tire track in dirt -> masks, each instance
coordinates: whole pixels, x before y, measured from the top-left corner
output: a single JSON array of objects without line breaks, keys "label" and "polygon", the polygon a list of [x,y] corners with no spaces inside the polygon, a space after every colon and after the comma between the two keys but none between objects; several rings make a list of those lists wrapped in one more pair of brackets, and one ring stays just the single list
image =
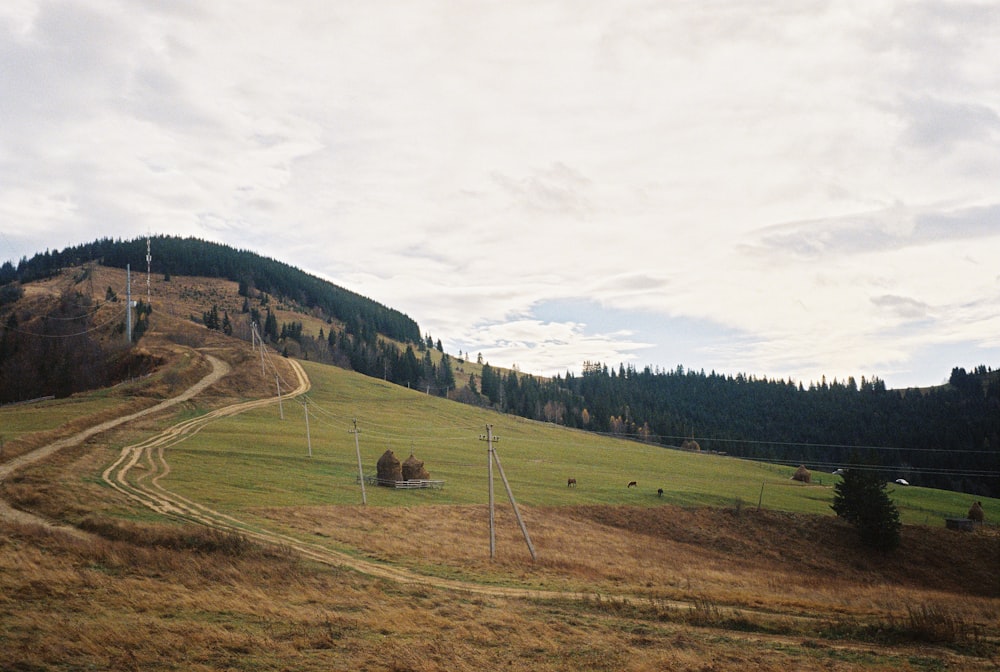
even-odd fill
[{"label": "tire track in dirt", "polygon": [[[239,523],[235,519],[197,504],[165,489],[158,482],[169,473],[169,466],[164,457],[164,449],[186,440],[214,421],[275,403],[278,399],[269,397],[235,404],[210,411],[201,416],[180,422],[139,443],[124,447],[119,456],[101,475],[104,482],[129,498],[157,512],[189,519],[204,524],[210,524],[213,519],[228,519],[234,523]],[[308,391],[311,385],[310,381],[299,363],[290,359],[290,363],[298,381],[296,389],[284,396],[287,398],[298,396]],[[139,464],[142,459],[145,463],[145,472],[131,484],[128,473]],[[210,361],[217,362],[229,369],[223,362],[210,357]]]},{"label": "tire track in dirt", "polygon": [[[165,400],[149,408],[103,422],[19,456],[0,465],[0,482],[4,481],[17,470],[34,463],[68,447],[78,445],[96,435],[138,418],[160,412],[194,397],[223,378],[230,370],[229,365],[216,357],[202,353],[213,368],[206,376],[177,396]],[[0,518],[23,524],[33,524],[64,531],[76,537],[88,537],[88,534],[74,527],[59,524],[41,516],[11,507],[6,501],[0,498]]]}]

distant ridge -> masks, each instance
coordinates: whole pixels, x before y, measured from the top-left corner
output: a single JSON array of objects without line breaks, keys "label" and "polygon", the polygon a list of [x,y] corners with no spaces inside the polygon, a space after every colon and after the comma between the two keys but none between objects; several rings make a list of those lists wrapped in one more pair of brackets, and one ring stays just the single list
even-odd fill
[{"label": "distant ridge", "polygon": [[[153,270],[159,275],[180,275],[224,278],[275,296],[287,297],[303,306],[320,308],[327,314],[358,330],[361,325],[385,336],[406,343],[415,343],[421,340],[420,330],[416,321],[399,311],[340,287],[285,263],[249,251],[191,237],[185,238],[159,235],[151,237],[153,253]],[[134,271],[145,270],[146,237],[125,240],[105,238],[55,251],[35,254],[31,259],[23,258],[16,267],[8,261],[0,270],[0,286],[15,281],[25,283],[49,277],[67,267],[95,261],[107,266],[124,268],[130,263]]]}]

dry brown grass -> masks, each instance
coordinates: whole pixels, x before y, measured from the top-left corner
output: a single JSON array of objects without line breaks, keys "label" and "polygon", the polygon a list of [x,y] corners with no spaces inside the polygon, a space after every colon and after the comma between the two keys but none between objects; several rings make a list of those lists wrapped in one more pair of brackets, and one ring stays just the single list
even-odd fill
[{"label": "dry brown grass", "polygon": [[522,510],[540,558],[533,564],[510,511],[498,510],[497,557],[492,562],[488,556],[488,514],[485,507],[438,507],[407,508],[325,507],[262,510],[257,513],[307,537],[333,540],[377,559],[408,565],[433,574],[465,577],[472,580],[512,582],[602,594],[626,594],[664,600],[704,599],[714,604],[820,617],[904,618],[912,606],[929,602],[962,613],[968,624],[1000,633],[1000,588],[994,571],[1000,543],[996,530],[964,536],[942,528],[904,527],[902,551],[890,556],[860,550],[850,529],[837,519],[769,511],[736,513],[732,510],[585,506]]},{"label": "dry brown grass", "polygon": [[659,670],[920,670],[960,664],[963,670],[991,670],[991,659],[946,649],[886,648],[734,630],[723,611],[706,599],[690,614],[591,600],[532,601],[467,595],[376,580],[353,572],[313,565],[279,549],[270,549],[201,528],[131,525],[94,519],[85,526],[96,533],[91,541],[81,542],[34,527],[0,525],[0,669],[216,670],[220,669],[301,670],[350,669],[385,670]]}]

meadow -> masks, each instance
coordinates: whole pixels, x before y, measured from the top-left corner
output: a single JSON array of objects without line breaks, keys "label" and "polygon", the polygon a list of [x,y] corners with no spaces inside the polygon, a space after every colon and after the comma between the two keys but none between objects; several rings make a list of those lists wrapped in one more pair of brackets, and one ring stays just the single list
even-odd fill
[{"label": "meadow", "polygon": [[[664,670],[991,670],[1000,662],[1000,590],[992,563],[1000,547],[995,525],[967,535],[943,529],[943,518],[965,513],[969,496],[917,488],[892,489],[905,523],[901,550],[888,556],[859,549],[852,529],[831,514],[832,475],[818,474],[811,485],[790,480],[794,468],[675,450],[556,427],[450,402],[327,366],[301,362],[313,384],[307,395],[228,417],[213,417],[213,410],[269,392],[273,379],[261,378],[257,360],[243,346],[212,350],[234,366],[224,383],[165,417],[147,419],[54,456],[4,484],[5,496],[16,505],[71,522],[90,537],[81,541],[40,527],[0,521],[0,669],[328,670]],[[161,470],[151,456],[128,475],[138,485],[196,503],[242,522],[234,527],[145,508],[113,491],[99,476],[126,447],[179,423],[202,418],[207,422],[163,449]],[[445,487],[415,491],[366,486],[367,505],[361,505],[355,437],[367,475],[388,447],[402,460],[413,453]],[[487,424],[538,554],[532,562],[496,474],[497,554],[489,558],[487,522]],[[995,500],[983,500],[988,513],[999,509]]]},{"label": "meadow", "polygon": [[[791,480],[795,468],[710,454],[690,452],[563,428],[459,404],[327,366],[302,362],[313,384],[307,399],[285,399],[280,410],[276,405],[213,422],[195,436],[170,450],[171,487],[181,494],[231,510],[260,506],[348,505],[361,503],[354,426],[359,429],[357,445],[366,475],[374,475],[377,459],[389,448],[402,461],[412,454],[423,461],[432,478],[446,481],[443,488],[405,491],[371,487],[365,489],[370,506],[409,506],[417,504],[469,505],[486,503],[488,487],[486,427],[491,424],[496,448],[518,504],[533,506],[601,505],[747,507],[832,516],[833,485],[840,477],[816,472],[810,485]],[[905,524],[943,525],[945,517],[962,517],[974,499],[961,493],[913,487],[890,486]],[[998,510],[1000,501],[986,500],[983,506]],[[497,497],[505,497],[497,474]],[[570,476],[578,481],[575,487],[566,487]],[[633,480],[638,487],[625,488]],[[308,435],[305,412],[309,413]]]}]

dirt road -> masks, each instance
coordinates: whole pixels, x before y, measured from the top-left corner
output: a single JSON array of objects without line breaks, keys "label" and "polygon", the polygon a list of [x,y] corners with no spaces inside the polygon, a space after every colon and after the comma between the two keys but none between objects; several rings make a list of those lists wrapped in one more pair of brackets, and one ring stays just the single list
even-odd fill
[{"label": "dirt road", "polygon": [[[196,396],[228,374],[231,369],[227,363],[211,355],[204,354],[212,367],[210,373],[180,394],[149,408],[124,416],[106,421],[17,457],[0,465],[0,483],[17,470],[47,457],[67,447],[78,445],[96,435],[141,417],[160,412]],[[9,520],[24,524],[37,524],[60,529],[77,536],[87,536],[84,532],[72,527],[59,524],[37,515],[10,507],[4,500],[0,499],[0,517]]]}]

